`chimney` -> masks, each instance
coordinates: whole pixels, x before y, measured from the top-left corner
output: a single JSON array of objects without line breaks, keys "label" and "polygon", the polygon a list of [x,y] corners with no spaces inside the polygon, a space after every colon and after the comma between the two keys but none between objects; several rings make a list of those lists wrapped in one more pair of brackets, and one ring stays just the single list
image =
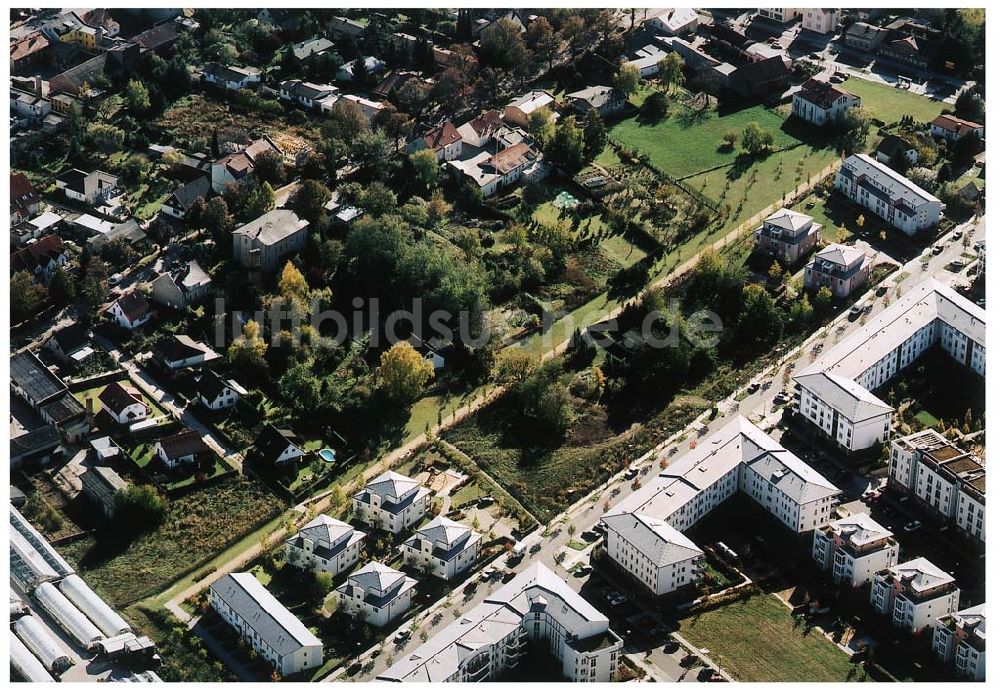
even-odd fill
[{"label": "chimney", "polygon": [[94,424],[95,414],[93,404],[93,398],[89,396],[86,400],[86,416],[87,422],[89,427],[93,428]]},{"label": "chimney", "polygon": [[43,98],[43,81],[40,75],[34,75],[34,95],[39,98]]}]

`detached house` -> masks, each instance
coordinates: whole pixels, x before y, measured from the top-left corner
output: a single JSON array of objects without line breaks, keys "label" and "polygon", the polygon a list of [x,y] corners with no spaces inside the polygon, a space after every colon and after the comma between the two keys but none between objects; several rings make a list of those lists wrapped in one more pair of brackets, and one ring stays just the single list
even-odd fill
[{"label": "detached house", "polygon": [[211,164],[211,181],[212,189],[218,193],[222,193],[228,184],[238,182],[254,172],[256,159],[266,152],[272,152],[283,157],[283,151],[266,135],[223,157]]},{"label": "detached house", "polygon": [[413,153],[425,149],[429,149],[435,152],[438,162],[452,161],[460,157],[463,149],[462,136],[449,119],[440,125],[428,130],[425,134],[414,139],[407,146],[407,153]]},{"label": "detached house", "polygon": [[400,533],[422,519],[427,510],[431,492],[414,480],[391,471],[387,471],[366,484],[364,488],[355,494],[352,501],[353,510],[357,518],[373,526],[395,534]]},{"label": "detached house", "polygon": [[605,86],[597,85],[565,95],[566,100],[578,114],[584,115],[592,109],[597,111],[603,118],[619,113],[624,107],[626,102],[626,95],[619,89]]},{"label": "detached house", "polygon": [[961,137],[971,132],[975,132],[982,140],[985,135],[985,127],[981,124],[970,121],[948,114],[942,114],[930,122],[932,136],[946,141],[950,144],[957,142]]},{"label": "detached house", "polygon": [[301,437],[291,430],[286,428],[278,428],[268,423],[263,429],[257,439],[254,446],[262,461],[270,465],[276,465],[299,461],[306,455],[303,446],[304,442]]},{"label": "detached house", "polygon": [[479,189],[485,197],[490,197],[522,180],[535,181],[541,180],[548,172],[541,155],[526,142],[519,142],[493,154],[487,149],[468,159],[448,162],[458,180],[467,180]]},{"label": "detached house", "polygon": [[284,100],[294,102],[311,109],[319,108],[319,102],[339,92],[337,87],[327,84],[317,84],[296,79],[282,81],[279,87],[279,96]]},{"label": "detached house", "polygon": [[25,174],[21,172],[11,172],[10,177],[10,213],[11,225],[31,218],[37,215],[41,208],[42,200],[41,196]]},{"label": "detached house", "polygon": [[261,73],[258,68],[250,67],[229,66],[213,62],[205,65],[203,72],[203,79],[206,83],[215,85],[231,91],[236,91],[247,88],[254,84],[261,83]]},{"label": "detached house", "polygon": [[940,200],[894,170],[864,154],[853,154],[843,162],[836,176],[836,188],[848,198],[877,215],[897,229],[910,236],[920,231],[936,226],[942,216],[943,206]]},{"label": "detached house", "polygon": [[250,573],[231,573],[213,582],[209,589],[209,602],[218,615],[240,635],[254,651],[270,663],[279,674],[286,676],[318,666],[323,662],[323,644]]},{"label": "detached house", "polygon": [[960,592],[953,577],[922,557],[916,559],[879,571],[873,580],[870,602],[879,614],[891,614],[894,627],[909,630],[918,634],[926,628],[933,628],[938,618],[958,610]]},{"label": "detached house", "polygon": [[875,152],[875,157],[877,161],[883,164],[889,165],[893,158],[897,153],[901,153],[909,165],[915,165],[918,159],[918,151],[910,142],[894,134],[889,134],[882,139],[877,146]]},{"label": "detached house", "polygon": [[529,116],[540,109],[547,108],[552,111],[554,117],[558,116],[554,113],[555,99],[549,92],[542,90],[534,90],[512,100],[505,108],[503,118],[509,123],[527,128]]},{"label": "detached house", "polygon": [[124,191],[119,185],[118,178],[111,174],[98,170],[87,173],[78,169],[70,169],[63,172],[56,177],[56,190],[62,192],[68,199],[84,203],[94,208],[117,208]]},{"label": "detached house", "polygon": [[856,290],[866,285],[870,276],[870,264],[866,255],[860,250],[840,244],[830,244],[817,254],[804,268],[803,287],[814,289],[825,286],[829,288],[835,297],[842,298],[849,296]]},{"label": "detached house", "polygon": [[87,328],[79,323],[74,322],[60,329],[53,331],[44,346],[64,365],[69,365],[83,361],[92,355],[94,351],[90,346],[91,335]]},{"label": "detached house", "polygon": [[787,264],[795,264],[816,246],[822,225],[815,222],[811,216],[788,209],[782,208],[767,218],[754,232],[755,251],[779,259]]},{"label": "detached house", "polygon": [[186,307],[198,302],[206,297],[212,285],[211,279],[196,260],[191,260],[178,268],[161,274],[155,278],[151,286],[153,300],[165,306],[177,309]]},{"label": "detached house", "polygon": [[11,273],[24,271],[32,275],[36,280],[47,281],[57,269],[65,265],[68,259],[67,253],[61,237],[53,234],[31,242],[11,255]]},{"label": "detached house", "polygon": [[333,576],[340,575],[358,562],[365,533],[356,530],[350,525],[324,514],[320,514],[285,542],[285,558],[288,563],[303,570],[326,572]]},{"label": "detached house", "polygon": [[274,209],[233,231],[233,256],[237,264],[244,268],[257,269],[270,273],[277,269],[281,261],[299,252],[306,245],[309,222],[299,218],[293,211],[285,209]]},{"label": "detached house", "polygon": [[834,33],[838,28],[840,23],[841,13],[840,9],[814,8],[802,8],[802,29],[824,35]]},{"label": "detached house", "polygon": [[144,296],[136,291],[131,291],[117,298],[107,311],[122,328],[133,330],[147,323],[153,316],[153,312]]},{"label": "detached house", "polygon": [[234,406],[240,398],[246,396],[248,392],[242,386],[232,379],[224,379],[213,371],[206,371],[198,381],[196,387],[199,400],[207,408],[214,411],[223,410]]},{"label": "detached house", "polygon": [[811,78],[792,96],[792,113],[811,124],[820,126],[838,122],[849,109],[860,107],[862,99],[850,92],[830,83]]},{"label": "detached house", "polygon": [[932,648],[935,654],[941,661],[954,664],[955,674],[963,680],[984,681],[986,664],[986,604],[982,604],[937,618],[932,644]]},{"label": "detached house", "polygon": [[154,452],[157,457],[167,468],[174,469],[186,464],[193,463],[198,458],[210,453],[210,449],[199,433],[191,430],[183,430],[175,434],[158,440],[154,446]]},{"label": "detached house", "polygon": [[[381,74],[386,69],[386,62],[374,56],[364,56],[363,61],[365,71],[368,75],[373,76]],[[356,61],[351,61],[342,65],[336,74],[336,80],[344,82],[350,82],[356,80],[355,75]]]},{"label": "detached house", "polygon": [[377,562],[370,562],[348,577],[347,581],[336,589],[338,596],[338,609],[349,615],[356,616],[377,627],[383,627],[404,614],[409,609],[417,582],[404,573]]},{"label": "detached house", "polygon": [[670,36],[675,36],[692,33],[698,29],[698,14],[693,8],[669,8],[661,11],[652,17],[648,18],[644,21],[645,26],[652,28],[659,34]]},{"label": "detached house", "polygon": [[161,204],[161,212],[177,219],[182,219],[186,218],[195,200],[199,198],[206,199],[212,191],[211,182],[207,176],[199,176],[179,187]]},{"label": "detached house", "polygon": [[99,396],[102,408],[117,424],[124,425],[144,420],[149,416],[149,410],[143,400],[139,391],[129,384],[124,384],[117,382],[113,382],[103,389]]},{"label": "detached house", "polygon": [[482,535],[465,525],[442,516],[438,516],[420,529],[400,546],[404,560],[407,564],[448,581],[458,576],[474,564],[478,551]]},{"label": "detached house", "polygon": [[831,572],[835,583],[848,585],[853,589],[871,581],[876,573],[893,566],[898,559],[899,547],[891,532],[876,522],[867,514],[863,513],[832,521],[814,531],[813,558],[824,571]]},{"label": "detached house", "polygon": [[218,358],[219,354],[203,343],[195,340],[189,336],[174,334],[160,340],[153,348],[157,358],[166,369],[173,371],[193,367],[198,367]]}]

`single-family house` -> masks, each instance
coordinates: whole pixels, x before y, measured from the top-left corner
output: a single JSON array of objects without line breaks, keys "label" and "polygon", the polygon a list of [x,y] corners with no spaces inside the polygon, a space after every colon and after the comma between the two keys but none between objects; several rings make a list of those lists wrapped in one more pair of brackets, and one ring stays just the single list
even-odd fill
[{"label": "single-family house", "polygon": [[533,90],[512,100],[505,106],[503,117],[506,122],[522,127],[527,127],[529,118],[531,114],[544,108],[549,109],[556,118],[555,108],[556,104],[554,96],[545,90]]},{"label": "single-family house", "polygon": [[338,576],[352,567],[358,562],[366,534],[356,530],[350,525],[325,514],[321,514],[302,527],[300,531],[285,541],[285,558],[288,563],[303,570],[326,572],[333,576]]},{"label": "single-family house", "polygon": [[802,15],[802,8],[790,7],[780,7],[776,8],[759,8],[757,11],[757,16],[779,23],[787,23],[791,22]]},{"label": "single-family house", "polygon": [[42,197],[38,191],[23,172],[12,171],[10,175],[10,219],[12,225],[36,216],[40,211],[42,203]]},{"label": "single-family house", "polygon": [[168,307],[177,309],[186,307],[198,302],[206,297],[212,286],[211,278],[201,267],[197,260],[190,260],[179,267],[162,273],[155,278],[151,285],[151,296],[154,301]]},{"label": "single-family house", "polygon": [[212,190],[209,176],[201,175],[178,187],[161,205],[161,212],[177,219],[183,219],[187,217],[192,205],[197,198],[207,199]]},{"label": "single-family house", "polygon": [[[386,63],[381,59],[371,55],[362,57],[365,73],[370,76],[380,75],[386,69]],[[336,80],[344,82],[351,82],[355,80],[355,70],[357,61],[350,61],[341,66],[336,74]]]},{"label": "single-family house", "polygon": [[104,388],[98,396],[102,411],[106,412],[117,424],[124,425],[144,420],[149,416],[149,411],[139,391],[132,384],[117,382],[113,382]]},{"label": "single-family house", "polygon": [[612,87],[596,85],[566,95],[565,100],[576,113],[584,115],[592,109],[597,111],[603,118],[619,113],[624,107],[626,103],[626,95],[619,89]]},{"label": "single-family house", "polygon": [[132,290],[116,298],[107,311],[119,326],[128,330],[133,330],[147,323],[153,316],[153,311],[146,299],[140,292]]},{"label": "single-family house", "polygon": [[424,149],[429,149],[435,152],[438,162],[452,161],[458,158],[462,153],[463,147],[462,136],[449,119],[427,131],[422,135],[415,138],[408,143],[407,152],[412,153]]},{"label": "single-family house", "polygon": [[158,440],[154,445],[153,450],[159,461],[168,468],[173,469],[194,462],[199,458],[209,454],[211,450],[203,439],[202,435],[188,428],[177,433]]},{"label": "single-family house", "polygon": [[339,92],[338,87],[327,84],[317,84],[296,79],[288,79],[279,84],[279,97],[284,100],[297,103],[310,109],[319,108],[319,102]]},{"label": "single-family house", "polygon": [[668,36],[676,36],[690,34],[697,30],[698,24],[698,14],[693,8],[669,8],[661,10],[656,14],[644,20],[644,25],[654,30],[658,33]]},{"label": "single-family house", "polygon": [[397,535],[420,521],[427,510],[431,494],[430,490],[422,486],[415,480],[391,471],[387,471],[367,483],[364,488],[356,493],[352,499],[352,507],[356,518],[370,525]]},{"label": "single-family house", "polygon": [[247,395],[246,389],[232,379],[225,379],[209,369],[199,379],[196,386],[198,397],[203,405],[213,411],[223,410],[234,406],[239,399]]},{"label": "single-family house", "polygon": [[278,465],[301,461],[305,454],[303,447],[305,441],[292,430],[287,428],[281,428],[268,424],[263,428],[254,445],[254,449],[262,462],[268,465]]},{"label": "single-family house", "polygon": [[93,349],[90,345],[91,335],[90,331],[80,323],[74,322],[66,326],[53,331],[43,346],[61,363],[65,365],[77,364],[85,360],[93,354]]},{"label": "single-family house", "polygon": [[39,239],[43,236],[57,231],[63,223],[63,218],[56,212],[49,210],[31,219],[25,220],[12,224],[10,237],[12,246],[16,247],[26,245],[29,241]]},{"label": "single-family house", "polygon": [[405,613],[410,607],[417,582],[402,572],[391,568],[381,563],[373,561],[351,574],[343,584],[337,587],[338,609],[346,614],[358,617],[377,627],[384,627]]},{"label": "single-family house", "polygon": [[172,334],[158,341],[153,350],[156,359],[168,370],[175,371],[187,368],[199,367],[218,358],[219,354],[207,345],[186,335]]},{"label": "single-family house", "polygon": [[95,170],[88,173],[74,168],[60,173],[56,178],[56,190],[62,192],[68,199],[84,203],[95,208],[116,208],[124,193],[116,176],[99,170]]},{"label": "single-family house", "polygon": [[403,556],[404,562],[426,573],[451,581],[461,574],[475,563],[482,535],[464,524],[449,519],[443,516],[438,516],[420,529],[400,546]]},{"label": "single-family house", "polygon": [[203,81],[231,91],[236,91],[248,88],[252,85],[261,83],[261,71],[257,68],[248,66],[244,67],[224,65],[216,62],[212,62],[205,65],[203,72]]},{"label": "single-family house", "polygon": [[878,144],[875,151],[875,157],[877,162],[888,165],[899,152],[909,165],[916,165],[918,158],[918,151],[912,144],[900,136],[893,134],[887,134]]},{"label": "single-family house", "polygon": [[862,101],[859,97],[844,89],[831,83],[810,77],[792,97],[792,113],[802,119],[814,125],[821,126],[838,122],[848,110],[860,107]]},{"label": "single-family house", "polygon": [[241,181],[247,176],[253,173],[257,158],[267,152],[272,152],[284,158],[284,153],[272,139],[265,135],[253,141],[210,164],[212,189],[217,193],[222,193],[228,184]]},{"label": "single-family house", "polygon": [[802,16],[802,29],[824,35],[830,34],[836,32],[840,24],[841,16],[841,10],[833,8],[801,8]]},{"label": "single-family house", "polygon": [[888,29],[870,24],[865,22],[855,22],[846,31],[844,37],[844,43],[849,47],[865,53],[873,53],[879,49],[889,33]]},{"label": "single-family house", "polygon": [[23,247],[11,254],[10,261],[11,265],[10,269],[12,274],[18,272],[27,272],[40,281],[47,281],[58,268],[65,266],[68,260],[67,250],[60,236],[52,234],[37,240],[31,240]]},{"label": "single-family house", "polygon": [[293,54],[298,61],[304,61],[311,56],[316,55],[321,55],[335,46],[333,42],[324,37],[314,37],[292,45],[291,49]]},{"label": "single-family house", "polygon": [[950,144],[957,142],[964,135],[973,132],[982,140],[985,135],[985,127],[981,124],[977,123],[948,114],[941,114],[930,123],[932,137],[944,139]]}]

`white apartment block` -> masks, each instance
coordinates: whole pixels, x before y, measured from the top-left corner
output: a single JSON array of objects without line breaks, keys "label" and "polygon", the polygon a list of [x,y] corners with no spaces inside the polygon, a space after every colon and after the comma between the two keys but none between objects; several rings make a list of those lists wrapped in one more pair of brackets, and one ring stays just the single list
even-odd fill
[{"label": "white apartment block", "polygon": [[910,235],[937,225],[942,215],[943,205],[940,200],[888,166],[877,161],[865,154],[853,154],[844,161],[837,173],[835,185],[838,190],[851,200],[860,205],[905,234]]},{"label": "white apartment block", "polygon": [[835,584],[846,584],[853,588],[857,588],[871,581],[876,573],[895,565],[898,559],[899,547],[891,532],[876,522],[867,514],[862,513],[833,521],[814,530],[813,557],[823,570],[831,572]]},{"label": "white apartment block", "polygon": [[934,430],[929,429],[894,439],[890,446],[890,458],[888,486],[909,492],[915,490],[917,465],[923,451],[931,451],[945,447],[950,446],[950,442],[942,435]]},{"label": "white apartment block", "polygon": [[860,107],[861,98],[846,90],[831,83],[812,78],[804,83],[798,91],[793,94],[792,101],[792,111],[794,115],[814,125],[834,124],[840,120],[849,109]]},{"label": "white apartment block", "polygon": [[652,593],[658,596],[670,593],[696,581],[701,577],[700,564],[704,558],[702,550],[682,533],[663,521],[640,514],[624,513],[605,516],[602,520],[606,527],[606,546],[608,555],[623,569]]},{"label": "white apartment block", "polygon": [[405,682],[480,682],[494,680],[505,671],[517,666],[529,642],[540,642],[548,646],[550,654],[561,663],[564,677],[575,682],[610,682],[618,667],[623,642],[609,627],[609,620],[542,563],[536,563],[521,572],[478,605],[402,657],[376,678],[380,681]]},{"label": "white apartment block", "polygon": [[952,662],[957,676],[963,680],[985,681],[986,653],[986,626],[985,603],[976,606],[952,613],[938,618],[935,627],[932,648],[936,656],[945,663]]},{"label": "white apartment block", "polygon": [[438,516],[415,533],[400,546],[404,561],[411,566],[448,581],[452,580],[473,565],[477,556],[482,535],[465,525],[442,516]]},{"label": "white apartment block", "polygon": [[906,629],[918,634],[926,628],[935,626],[938,617],[952,613],[958,609],[960,592],[953,577],[922,557],[915,559],[883,570],[874,576],[870,597],[870,602],[879,614],[891,614],[895,628]]},{"label": "white apartment block", "polygon": [[[829,522],[841,491],[813,469],[745,418],[737,416],[694,449],[665,468],[658,477],[627,497],[601,518],[609,529],[604,543],[607,556],[632,577],[655,592],[668,592],[698,578],[691,568],[696,558],[692,553],[696,546],[688,540],[683,546],[677,536],[638,522],[640,517],[665,523],[681,534],[737,491],[745,493],[795,533],[809,532]],[[650,543],[649,533],[660,535],[660,542]],[[679,545],[664,555],[667,543]],[[686,568],[682,582],[679,569]],[[675,572],[669,579],[663,572]]]},{"label": "white apartment block", "polygon": [[350,525],[322,513],[307,524],[297,533],[285,541],[285,558],[289,564],[308,571],[321,571],[336,576],[348,570],[358,562],[363,540],[367,534],[356,530]]},{"label": "white apartment block", "polygon": [[410,607],[417,582],[402,572],[391,568],[381,563],[372,561],[359,570],[349,575],[348,580],[337,588],[338,610],[350,615],[356,616],[377,627],[383,627],[404,614]]},{"label": "white apartment block", "polygon": [[394,534],[398,534],[420,521],[427,512],[431,491],[421,486],[417,481],[389,470],[367,483],[363,489],[354,495],[352,505],[355,516],[363,522]]},{"label": "white apartment block", "polygon": [[801,391],[798,407],[800,415],[814,424],[848,452],[864,450],[889,438],[893,408],[870,392],[900,372],[932,345],[939,345],[953,358],[985,377],[985,311],[936,279],[929,279],[902,297],[859,330],[828,350],[810,365],[793,376]]},{"label": "white apartment block", "polygon": [[825,35],[835,32],[839,26],[841,15],[840,9],[814,8],[801,8],[802,16],[802,29]]},{"label": "white apartment block", "polygon": [[210,605],[227,623],[235,629],[253,650],[270,663],[279,674],[285,676],[319,666],[323,661],[323,644],[250,573],[233,573],[224,576],[212,583],[209,590]]}]

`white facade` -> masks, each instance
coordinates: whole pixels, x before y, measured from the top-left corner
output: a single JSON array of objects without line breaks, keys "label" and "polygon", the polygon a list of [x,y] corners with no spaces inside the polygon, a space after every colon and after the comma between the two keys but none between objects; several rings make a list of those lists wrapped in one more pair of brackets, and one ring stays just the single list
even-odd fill
[{"label": "white facade", "polygon": [[758,14],[764,17],[780,23],[787,23],[802,15],[802,9],[791,7],[780,7],[778,8],[758,8]]},{"label": "white facade", "polygon": [[698,23],[698,14],[693,8],[672,8],[663,10],[654,16],[645,20],[645,25],[654,29],[659,33],[669,36],[674,36],[691,33],[697,29]]},{"label": "white facade", "polygon": [[841,119],[848,110],[859,107],[861,103],[861,98],[837,86],[815,79],[810,79],[792,96],[792,113],[808,122],[818,126],[835,123]]},{"label": "white facade", "polygon": [[204,81],[224,88],[233,91],[244,89],[261,82],[260,71],[253,67],[224,66],[216,64],[208,64],[203,74]]},{"label": "white facade", "polygon": [[609,620],[545,566],[538,562],[524,570],[471,610],[395,661],[393,665],[376,678],[380,681],[407,682],[480,682],[494,680],[505,671],[517,666],[529,642],[539,642],[548,646],[549,653],[561,663],[564,677],[574,682],[610,682],[618,667],[622,641],[609,627]]},{"label": "white facade", "polygon": [[[657,478],[627,497],[601,518],[609,529],[604,545],[608,556],[635,579],[655,592],[671,591],[697,578],[693,568],[701,558],[697,546],[680,534],[738,491],[745,493],[787,527],[797,533],[808,532],[830,521],[840,493],[839,489],[745,418],[738,416],[693,450],[666,467]],[[661,522],[673,528],[669,531],[655,522]]]},{"label": "white facade", "polygon": [[400,546],[404,561],[411,566],[443,579],[450,581],[461,574],[475,563],[482,535],[463,524],[450,520],[443,516],[438,516],[419,530]]},{"label": "white facade", "polygon": [[937,618],[932,645],[933,652],[941,661],[953,663],[956,675],[963,680],[984,681],[986,664],[986,604],[975,606]]},{"label": "white facade", "polygon": [[834,582],[856,588],[872,581],[875,574],[896,564],[899,553],[899,547],[891,532],[875,522],[866,514],[859,514],[837,520],[814,530],[813,559],[825,570],[831,572]]},{"label": "white facade", "polygon": [[280,675],[285,676],[322,665],[323,659],[323,644],[299,620],[268,592],[251,573],[233,573],[216,580],[209,588],[209,603],[223,620],[236,630],[254,651],[271,664]]},{"label": "white facade", "polygon": [[935,626],[938,617],[951,613],[958,609],[960,592],[953,577],[938,568],[924,558],[920,557],[884,570],[878,573],[873,580],[870,602],[879,614],[891,614],[893,626],[919,633],[926,628]]},{"label": "white facade", "polygon": [[838,171],[835,184],[838,191],[905,234],[910,235],[937,225],[943,212],[943,205],[940,200],[894,170],[864,154],[853,154],[845,160]]},{"label": "white facade", "polygon": [[931,279],[913,289],[856,332],[827,351],[818,359],[795,375],[794,379],[801,389],[798,412],[846,450],[858,451],[888,440],[893,409],[871,393],[908,365],[933,344],[940,344],[947,353],[979,374],[985,375],[985,311],[937,280]]},{"label": "white facade", "polygon": [[370,562],[363,567],[350,575],[345,583],[337,588],[338,610],[350,615],[357,616],[377,627],[384,627],[407,612],[410,606],[417,582],[402,572],[392,569],[381,563]]},{"label": "white facade", "polygon": [[352,505],[355,516],[366,523],[394,534],[400,533],[420,521],[426,513],[431,492],[412,479],[389,471],[367,483],[363,489],[354,495]]},{"label": "white facade", "polygon": [[285,542],[285,557],[287,562],[303,570],[326,572],[333,576],[339,575],[351,568],[358,562],[365,534],[349,525],[322,513]]},{"label": "white facade", "polygon": [[801,8],[802,16],[802,28],[811,31],[821,34],[827,34],[835,32],[839,26],[840,18],[840,9],[812,8]]}]

